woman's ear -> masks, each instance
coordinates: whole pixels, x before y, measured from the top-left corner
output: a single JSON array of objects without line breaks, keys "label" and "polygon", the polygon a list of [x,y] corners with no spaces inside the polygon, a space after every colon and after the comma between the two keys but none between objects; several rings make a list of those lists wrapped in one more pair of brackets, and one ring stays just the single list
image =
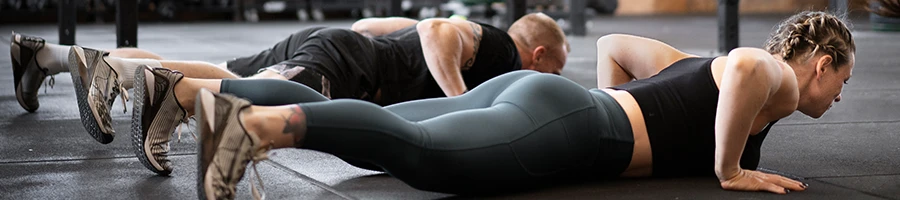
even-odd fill
[{"label": "woman's ear", "polygon": [[817,59],[816,60],[816,73],[817,79],[820,79],[824,73],[825,72],[829,70],[834,70],[834,67],[832,66],[833,62],[833,57],[830,55],[825,54]]}]

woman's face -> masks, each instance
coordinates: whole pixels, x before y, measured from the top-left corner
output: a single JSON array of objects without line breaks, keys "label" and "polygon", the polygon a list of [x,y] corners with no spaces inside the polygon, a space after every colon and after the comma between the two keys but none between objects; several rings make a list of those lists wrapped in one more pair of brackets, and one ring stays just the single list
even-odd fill
[{"label": "woman's face", "polygon": [[816,76],[810,85],[808,105],[801,109],[800,111],[809,116],[815,118],[821,117],[826,111],[832,107],[834,102],[839,102],[842,98],[841,94],[843,87],[847,82],[851,76],[855,61],[855,53],[850,53],[847,58],[849,62],[844,66],[838,66],[836,69],[830,65],[826,65],[816,64]]}]

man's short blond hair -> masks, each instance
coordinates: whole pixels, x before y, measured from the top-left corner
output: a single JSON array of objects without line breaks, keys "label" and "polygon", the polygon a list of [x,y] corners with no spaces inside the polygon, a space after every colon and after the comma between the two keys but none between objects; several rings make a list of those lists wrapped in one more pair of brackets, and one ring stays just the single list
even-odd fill
[{"label": "man's short blond hair", "polygon": [[552,18],[542,13],[532,13],[524,16],[519,19],[510,26],[508,32],[513,37],[515,37],[527,47],[533,49],[539,46],[545,46],[545,48],[550,48],[565,47],[566,52],[570,52],[570,48],[563,31]]}]

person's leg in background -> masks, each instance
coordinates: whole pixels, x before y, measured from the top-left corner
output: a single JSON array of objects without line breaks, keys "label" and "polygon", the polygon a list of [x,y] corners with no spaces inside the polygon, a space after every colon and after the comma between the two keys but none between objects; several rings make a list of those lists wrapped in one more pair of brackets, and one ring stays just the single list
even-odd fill
[{"label": "person's leg in background", "polygon": [[[11,37],[10,50],[10,55],[12,62],[14,74],[14,83],[17,99],[22,107],[29,112],[35,112],[39,107],[39,103],[37,97],[38,92],[46,77],[51,75],[50,87],[55,81],[51,76],[63,72],[68,72],[68,58],[70,46],[48,43],[42,38],[13,33]],[[149,51],[132,48],[123,48],[110,50],[110,56],[126,58],[133,58],[161,60],[162,57]]]},{"label": "person's leg in background", "polygon": [[[180,72],[179,76],[195,78],[216,79],[237,78],[255,73],[261,69],[285,61],[293,57],[295,53],[310,35],[322,28],[309,28],[294,34],[277,44],[273,47],[251,56],[236,59],[228,62],[228,67],[239,74],[234,74],[211,63],[196,61],[178,61],[126,58],[110,57],[108,52],[75,46],[71,47],[68,58],[69,62],[67,66],[72,75],[84,127],[95,139],[104,144],[112,141],[114,133],[109,115],[111,106],[118,94],[122,94],[125,100],[125,90],[132,88],[134,73],[140,66],[148,66],[152,68],[166,68]],[[146,51],[129,49],[118,52],[123,55],[148,55]],[[260,76],[259,78],[287,79],[277,73],[273,75]]]},{"label": "person's leg in background", "polygon": [[[186,79],[187,82],[201,82],[205,79],[218,84],[222,78],[238,78],[239,76],[210,63],[189,61],[162,61],[146,59],[119,58],[108,56],[107,52],[75,46],[70,49],[69,65],[76,91],[82,123],[89,134],[99,142],[105,144],[113,140],[114,132],[109,112],[117,95],[121,93],[126,100],[125,90],[134,87],[135,96],[132,129],[133,144],[137,149],[136,153],[145,166],[156,173],[165,175],[172,171],[166,156],[172,131],[180,122],[184,122],[191,113],[175,101],[175,85],[185,77],[198,78],[202,79]],[[273,47],[258,54],[229,62],[229,68],[246,73],[258,71],[275,63],[285,61],[293,56],[309,35],[313,34],[319,28],[311,28],[294,34]],[[330,86],[324,76],[311,76],[318,79],[310,81],[311,87],[320,86],[324,94],[329,94]],[[302,70],[296,70],[298,79],[306,77],[312,70],[302,71],[303,67],[292,66]],[[161,107],[148,107],[144,105],[156,105]],[[158,112],[167,117],[157,117]],[[165,104],[154,104],[151,100]],[[302,80],[297,82],[307,84]],[[133,83],[138,77],[137,84]],[[351,87],[350,91],[357,91]]]},{"label": "person's leg in background", "polygon": [[[128,99],[127,90],[133,88],[134,73],[139,66],[149,66],[153,68],[166,68],[181,71],[183,74],[201,78],[238,78],[226,70],[216,67],[210,63],[194,61],[163,61],[151,59],[122,58],[110,56],[109,52],[76,46],[71,46],[69,51],[67,68],[71,75],[81,116],[81,120],[86,131],[101,144],[112,142],[115,131],[112,127],[112,121],[109,115],[110,110],[117,96],[121,94],[123,105]],[[127,50],[131,53],[138,52],[133,50]]]},{"label": "person's leg in background", "polygon": [[298,49],[305,43],[308,38],[319,30],[324,29],[324,27],[313,27],[301,30],[289,36],[283,40],[277,43],[270,48],[253,55],[236,58],[217,65],[218,67],[227,69],[237,75],[243,77],[264,78],[268,78],[285,80],[288,79],[278,73],[271,70],[261,70],[288,60],[294,57]]},{"label": "person's leg in background", "polygon": [[[185,76],[195,78],[223,79],[241,77],[211,63],[196,61],[182,61],[160,60],[162,57],[146,50],[128,48],[112,50],[108,52],[75,46],[49,44],[40,38],[14,34],[14,40],[11,44],[16,80],[17,95],[23,108],[32,112],[38,108],[37,92],[45,77],[63,72],[71,72],[76,91],[80,111],[82,115],[82,122],[88,132],[99,142],[104,144],[112,141],[114,133],[109,115],[110,109],[118,94],[122,94],[125,100],[125,90],[132,88],[133,72],[141,65],[166,68],[178,71]],[[253,56],[236,59],[231,62],[232,68],[247,71],[257,71],[262,68],[287,59],[317,28],[311,28],[294,34],[271,48]],[[278,76],[261,76],[261,78],[278,78]],[[25,63],[19,62],[23,60],[32,62]]]},{"label": "person's leg in background", "polygon": [[143,49],[133,48],[118,48],[109,50],[109,56],[113,57],[124,58],[146,59],[161,60],[166,60],[158,54]]},{"label": "person's leg in background", "polygon": [[[56,64],[50,65],[56,69],[52,74],[70,71],[75,86],[82,122],[87,132],[100,143],[106,144],[113,140],[114,131],[109,113],[117,95],[122,94],[123,100],[127,98],[126,90],[134,87],[134,73],[141,65],[151,68],[167,68],[172,70],[147,70],[161,73],[144,73],[143,87],[134,93],[142,95],[147,92],[148,81],[171,82],[172,87],[183,77],[216,79],[227,78],[239,78],[234,74],[207,62],[156,60],[162,57],[148,51],[137,49],[118,49],[108,52],[75,46],[66,46],[49,44],[53,48],[43,48],[57,51],[49,57],[55,58]],[[278,43],[273,47],[255,55],[229,61],[229,68],[249,74],[265,67],[291,58],[310,35],[322,28],[311,28],[296,33]],[[143,104],[150,103],[139,97],[133,115],[136,123],[147,121],[148,125],[160,122],[166,122],[161,130],[176,126],[184,117],[178,116],[190,116],[190,111],[182,108],[177,103],[162,110],[173,116],[164,119],[142,118]],[[168,143],[171,132],[149,131],[133,127],[132,133],[143,135],[134,136],[145,140],[133,142],[136,146],[164,147]],[[145,166],[160,174],[167,174],[171,168],[162,163],[169,162],[163,157],[167,151],[156,148],[142,149],[149,154],[140,156]],[[326,95],[330,95],[330,85],[328,79],[310,70],[303,71],[301,66],[297,72],[297,79],[311,79],[306,81],[293,80],[307,85]],[[29,38],[35,42],[33,46],[43,47],[47,45],[41,38],[17,36],[17,38]],[[255,78],[287,79],[279,73],[273,73],[267,76],[264,74]],[[154,94],[164,94],[167,88],[156,86],[148,89],[159,90]],[[162,155],[163,158],[155,159],[152,155]],[[65,61],[57,54],[66,54]],[[204,82],[191,79],[186,82]],[[195,95],[186,95],[193,99]],[[153,114],[161,110],[152,110]],[[174,69],[180,73],[172,73]],[[39,80],[35,85],[40,86]],[[19,45],[14,42],[13,47]],[[347,90],[357,91],[351,88]],[[68,51],[62,50],[67,47]],[[36,103],[36,93],[34,99]]]},{"label": "person's leg in background", "polygon": [[[142,64],[154,67],[164,67],[183,72],[185,76],[195,78],[206,78],[217,79],[246,77],[255,75],[263,68],[273,65],[290,58],[293,54],[306,39],[310,35],[322,28],[308,28],[298,32],[277,43],[271,48],[254,55],[239,58],[217,65],[205,62],[189,61],[165,61],[162,56],[146,50],[134,48],[122,48],[106,50],[109,55],[103,58],[123,80],[119,81],[125,83],[130,82],[129,75],[137,66]],[[69,71],[69,54],[71,46],[48,43],[42,38],[15,33],[12,33],[10,47],[14,73],[14,80],[18,102],[27,112],[35,112],[39,107],[38,92],[46,77],[60,73]],[[263,78],[286,79],[277,73],[267,70],[255,78]]]},{"label": "person's leg in background", "polygon": [[[22,107],[29,112],[34,112],[39,108],[38,91],[49,75],[51,79],[47,84],[52,87],[55,82],[52,76],[64,72],[69,72],[69,56],[72,46],[47,43],[43,38],[14,33],[11,37],[10,51],[14,74],[14,83],[17,99]],[[237,76],[210,63],[187,61],[164,61],[160,55],[146,50],[134,48],[119,48],[106,51],[109,55],[103,58],[121,78],[120,82],[126,83],[131,81],[129,75],[137,66],[142,64],[157,67],[166,67],[183,72],[191,77],[204,78],[237,78]]]}]

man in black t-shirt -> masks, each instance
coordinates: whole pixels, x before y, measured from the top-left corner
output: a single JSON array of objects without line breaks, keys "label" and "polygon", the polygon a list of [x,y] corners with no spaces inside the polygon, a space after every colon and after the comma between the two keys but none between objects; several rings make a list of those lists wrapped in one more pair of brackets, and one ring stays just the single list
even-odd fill
[{"label": "man in black t-shirt", "polygon": [[495,76],[519,69],[529,69],[547,73],[559,74],[565,62],[568,49],[563,33],[551,18],[539,13],[527,15],[512,25],[508,33],[491,26],[458,19],[430,19],[419,21],[406,18],[374,18],[361,20],[353,24],[351,30],[324,28],[310,28],[297,33],[273,47],[255,55],[235,59],[225,63],[225,67],[238,75],[292,80],[308,86],[330,98],[350,98],[366,100],[381,105],[386,105],[416,99],[458,95]]}]

